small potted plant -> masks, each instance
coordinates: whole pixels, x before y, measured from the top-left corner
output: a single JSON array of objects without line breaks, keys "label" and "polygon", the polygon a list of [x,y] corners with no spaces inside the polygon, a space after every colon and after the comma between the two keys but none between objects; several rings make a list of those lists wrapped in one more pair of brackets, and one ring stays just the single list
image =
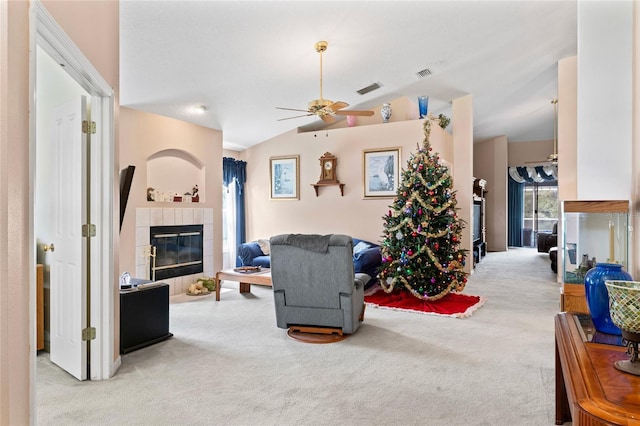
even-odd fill
[{"label": "small potted plant", "polygon": [[439,124],[442,129],[446,129],[446,128],[450,123],[451,119],[443,114],[439,114],[438,118],[439,120]]}]

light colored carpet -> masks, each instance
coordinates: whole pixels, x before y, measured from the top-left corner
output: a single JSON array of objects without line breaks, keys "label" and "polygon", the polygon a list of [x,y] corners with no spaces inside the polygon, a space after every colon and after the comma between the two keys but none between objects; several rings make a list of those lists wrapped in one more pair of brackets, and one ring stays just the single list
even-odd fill
[{"label": "light colored carpet", "polygon": [[46,425],[133,425],[439,425],[554,425],[554,318],[559,306],[559,288],[549,267],[548,257],[531,249],[511,249],[507,252],[489,253],[477,266],[464,292],[487,297],[487,303],[470,318],[459,319],[367,308],[363,325],[353,336],[339,343],[324,345],[303,344],[288,337],[285,330],[276,328],[271,288],[252,286],[252,294],[241,294],[228,282],[219,303],[212,295],[203,297],[173,296],[170,309],[172,339],[123,356],[121,369],[110,381],[79,382],[49,362],[47,355],[37,357],[37,424]]}]

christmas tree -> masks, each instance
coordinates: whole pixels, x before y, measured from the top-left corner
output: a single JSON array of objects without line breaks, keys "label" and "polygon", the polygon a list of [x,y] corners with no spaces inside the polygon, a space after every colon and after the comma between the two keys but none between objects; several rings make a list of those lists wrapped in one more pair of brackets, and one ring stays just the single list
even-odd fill
[{"label": "christmas tree", "polygon": [[433,118],[426,118],[424,125],[425,137],[422,148],[418,147],[417,153],[411,155],[402,174],[395,199],[388,214],[384,216],[384,228],[382,246],[382,264],[379,281],[384,290],[389,294],[395,288],[401,288],[409,291],[416,297],[424,300],[433,301],[443,297],[451,291],[461,291],[467,282],[464,270],[466,251],[459,248],[464,223],[457,215],[455,191],[452,190],[452,178],[447,167],[438,163],[439,157],[437,153],[431,153],[430,134]]}]

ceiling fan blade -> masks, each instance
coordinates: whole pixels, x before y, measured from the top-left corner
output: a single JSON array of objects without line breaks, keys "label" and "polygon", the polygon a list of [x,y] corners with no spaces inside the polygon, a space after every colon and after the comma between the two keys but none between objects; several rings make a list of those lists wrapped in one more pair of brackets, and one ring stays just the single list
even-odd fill
[{"label": "ceiling fan blade", "polygon": [[305,112],[309,112],[308,110],[298,109],[289,108],[279,107],[274,107],[277,109],[293,111]]},{"label": "ceiling fan blade", "polygon": [[340,101],[337,101],[326,107],[325,108],[329,109],[334,112],[347,107],[350,105],[348,103]]},{"label": "ceiling fan blade", "polygon": [[330,124],[335,122],[336,121],[334,117],[333,116],[329,114],[327,114],[320,116],[320,117],[325,123]]},{"label": "ceiling fan blade", "polygon": [[358,110],[342,110],[340,111],[336,111],[335,114],[337,115],[341,115],[348,116],[346,115],[361,116],[370,116],[374,115],[374,111]]},{"label": "ceiling fan blade", "polygon": [[309,113],[307,114],[296,116],[290,117],[279,119],[276,121],[281,121],[286,120],[298,118],[310,116],[315,115],[313,114]]}]

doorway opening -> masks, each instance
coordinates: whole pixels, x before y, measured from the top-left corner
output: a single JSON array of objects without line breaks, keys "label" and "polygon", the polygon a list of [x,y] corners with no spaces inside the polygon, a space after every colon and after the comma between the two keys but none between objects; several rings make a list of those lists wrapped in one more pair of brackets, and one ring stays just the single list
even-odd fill
[{"label": "doorway opening", "polygon": [[[42,225],[41,219],[47,215],[46,206],[55,198],[66,208],[84,211],[80,216],[81,226],[74,230],[78,236],[82,262],[81,280],[80,288],[86,288],[86,297],[50,299],[50,314],[68,319],[67,306],[79,310],[78,318],[83,318],[84,328],[72,329],[90,350],[73,362],[75,373],[64,367],[70,374],[94,380],[108,379],[114,374],[120,364],[120,357],[114,358],[115,330],[114,324],[115,284],[114,246],[117,242],[117,235],[114,231],[114,159],[115,155],[114,118],[115,95],[111,86],[100,75],[39,1],[33,1],[30,7],[34,25],[30,26],[30,76],[30,129],[30,186],[34,189],[30,204],[33,220],[30,224],[30,232],[33,237],[32,252],[33,270],[36,271],[36,262],[44,261],[54,253],[58,259],[65,251],[47,235],[49,224]],[[39,98],[47,86],[52,92],[59,91],[61,97],[70,90],[77,98],[85,96],[92,118],[85,123],[90,127],[83,131],[92,133],[93,147],[83,146],[81,153],[75,147],[71,151],[85,162],[87,172],[82,173],[83,190],[63,192],[56,197],[46,194],[46,184],[39,178],[47,174],[38,169],[38,156],[43,148],[42,140],[51,139],[51,132],[46,121],[38,121],[39,115],[43,115],[44,99]],[[49,85],[38,80],[38,73],[46,70],[47,60],[58,70],[57,76],[66,79],[66,83]],[[77,123],[74,117],[69,126],[69,134],[82,133],[84,113],[79,113]],[[67,170],[52,162],[47,166],[49,174],[65,174]],[[36,307],[36,284],[34,280],[31,285],[31,304]],[[31,388],[35,388],[35,372],[31,373]],[[30,319],[30,326],[36,330],[36,317]],[[55,307],[56,303],[65,303],[65,308]],[[36,366],[34,350],[32,368]],[[44,246],[50,249],[44,254]]]},{"label": "doorway opening", "polygon": [[533,247],[537,246],[538,234],[551,234],[554,225],[558,219],[558,192],[557,181],[549,181],[547,182],[533,182],[524,184],[523,238],[522,245],[525,247]]}]

